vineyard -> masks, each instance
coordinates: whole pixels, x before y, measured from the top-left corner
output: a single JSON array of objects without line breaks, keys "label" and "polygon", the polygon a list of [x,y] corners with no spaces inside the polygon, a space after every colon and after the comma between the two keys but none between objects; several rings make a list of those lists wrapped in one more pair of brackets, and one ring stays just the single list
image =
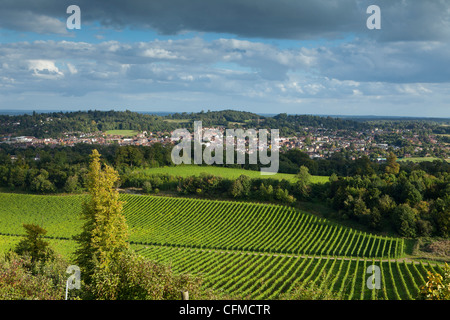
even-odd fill
[{"label": "vineyard", "polygon": [[32,223],[40,225],[48,231],[47,235],[54,238],[70,238],[75,235],[81,230],[82,222],[79,218],[82,202],[85,197],[80,195],[74,196],[44,196],[20,194],[8,194],[0,193],[0,201],[2,205],[0,209],[0,233],[4,234],[21,235],[25,233],[22,224],[27,223]]},{"label": "vineyard", "polygon": [[[171,264],[175,271],[202,275],[205,280],[204,287],[209,288],[214,288],[243,299],[278,299],[284,292],[288,292],[297,286],[315,284],[320,288],[325,285],[334,292],[340,293],[343,299],[352,300],[406,300],[415,299],[419,291],[419,287],[425,283],[427,271],[442,272],[439,266],[421,263],[420,264],[370,259],[343,259],[339,257],[302,257],[285,255],[244,253],[235,251],[221,252],[208,250],[171,248],[159,246],[140,246],[137,250],[140,254],[149,258],[165,261]],[[366,273],[368,265],[375,265],[381,268],[381,290],[369,289],[366,284],[367,279],[371,274]]]},{"label": "vineyard", "polygon": [[259,204],[237,202],[155,197],[147,196],[123,195],[121,199],[125,201],[124,209],[127,220],[132,229],[131,241],[141,243],[182,247],[202,248],[280,253],[303,255],[331,255],[375,258],[380,257],[396,258],[402,254],[403,241],[399,239],[374,236],[347,228],[285,206],[267,204],[263,205]]},{"label": "vineyard", "polygon": [[[287,207],[278,205],[176,198],[132,195],[123,194],[120,199],[125,202],[124,213],[131,231],[130,241],[133,243],[168,246],[280,253],[302,255],[319,255],[379,258],[396,258],[402,256],[403,244],[402,239],[375,236],[338,225],[312,215]],[[0,210],[0,234],[23,234],[22,223],[37,223],[48,231],[48,236],[56,238],[70,238],[79,232],[83,222],[78,218],[84,196],[40,196],[34,195],[0,194],[0,200],[4,204]]]},{"label": "vineyard", "polygon": [[[309,283],[330,287],[333,291],[341,293],[345,299],[413,299],[426,278],[427,270],[434,271],[438,266],[400,262],[404,245],[403,239],[377,236],[345,227],[292,208],[278,205],[134,195],[122,194],[120,198],[124,203],[124,214],[130,229],[130,242],[135,250],[146,257],[171,263],[176,272],[188,272],[202,275],[205,280],[205,287],[213,288],[233,297],[256,299],[275,299],[297,286]],[[48,231],[47,235],[58,251],[63,251],[67,257],[75,248],[75,242],[69,239],[80,232],[82,224],[79,215],[85,195],[69,196],[43,196],[0,193],[0,200],[3,204],[0,210],[0,248],[8,248],[7,237],[16,242],[19,237],[12,235],[24,235],[22,223],[37,223]],[[383,286],[381,290],[368,290],[366,284],[366,268],[373,264],[380,266]]]}]

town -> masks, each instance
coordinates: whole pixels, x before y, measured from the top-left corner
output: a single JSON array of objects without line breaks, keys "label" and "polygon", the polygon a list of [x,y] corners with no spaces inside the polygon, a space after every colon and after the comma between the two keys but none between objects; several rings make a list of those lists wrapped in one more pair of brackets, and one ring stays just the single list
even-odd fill
[{"label": "town", "polygon": [[[308,154],[310,158],[327,158],[338,152],[349,151],[353,160],[364,155],[375,161],[382,162],[386,160],[386,155],[392,151],[400,158],[406,158],[425,157],[445,159],[450,160],[450,143],[448,143],[447,135],[416,133],[413,129],[385,128],[369,128],[365,130],[341,129],[330,129],[322,127],[309,127],[302,127],[302,132],[289,136],[280,136],[277,144],[281,152],[293,149],[298,149]],[[79,143],[103,145],[116,144],[120,146],[132,145],[139,146],[150,146],[156,143],[167,145],[177,143],[171,138],[173,131],[135,131],[131,134],[123,134],[120,129],[110,134],[106,131],[82,132],[64,132],[60,137],[46,138],[37,138],[33,136],[15,136],[11,134],[0,136],[0,143],[9,144],[25,148],[32,146],[36,147],[51,146],[73,146]],[[213,127],[203,127],[202,130],[217,130],[224,134],[227,128],[223,126],[215,126]],[[251,152],[250,143],[247,136],[246,152]]]}]

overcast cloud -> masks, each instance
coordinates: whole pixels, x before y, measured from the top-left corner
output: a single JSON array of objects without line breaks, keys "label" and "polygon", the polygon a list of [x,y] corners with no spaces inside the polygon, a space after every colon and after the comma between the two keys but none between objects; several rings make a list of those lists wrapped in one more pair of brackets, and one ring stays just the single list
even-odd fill
[{"label": "overcast cloud", "polygon": [[383,15],[383,28],[378,34],[381,40],[399,41],[408,40],[448,40],[450,36],[450,12],[448,0],[430,0],[426,1],[408,0],[379,0],[375,1],[359,0],[218,0],[211,1],[199,0],[152,0],[148,1],[136,0],[115,0],[101,1],[79,0],[43,0],[30,2],[26,0],[2,0],[0,15],[0,27],[22,31],[26,30],[41,33],[66,33],[64,26],[59,29],[55,19],[65,20],[67,16],[65,9],[72,4],[78,5],[82,10],[84,23],[97,22],[105,26],[121,29],[127,27],[143,29],[154,29],[163,34],[173,35],[185,31],[228,33],[240,37],[251,37],[285,39],[310,39],[318,37],[339,37],[348,32],[365,34],[369,32],[365,26],[367,6],[374,4],[381,6]]}]

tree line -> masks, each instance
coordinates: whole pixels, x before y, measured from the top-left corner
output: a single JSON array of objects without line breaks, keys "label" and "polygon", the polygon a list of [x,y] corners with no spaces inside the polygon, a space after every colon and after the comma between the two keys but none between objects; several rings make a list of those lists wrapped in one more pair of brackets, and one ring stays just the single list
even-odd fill
[{"label": "tree line", "polygon": [[[172,146],[156,143],[151,146],[137,146],[99,145],[78,144],[72,147],[66,147],[62,146],[54,147],[47,146],[42,148],[30,147],[24,149],[12,145],[0,144],[0,186],[11,190],[28,191],[40,193],[65,192],[73,193],[85,189],[85,177],[89,160],[89,155],[93,149],[98,149],[106,162],[117,169],[123,180],[127,180],[125,173],[138,168],[146,168],[172,166],[171,154]],[[355,160],[351,159],[350,154],[342,153],[336,154],[326,159],[312,159],[305,153],[296,148],[280,153],[279,166],[279,173],[297,174],[302,166],[306,167],[311,175],[329,176],[334,175],[346,177],[358,175],[365,176],[384,173],[388,164],[375,162],[364,156]],[[399,170],[409,173],[413,171],[421,170],[431,175],[438,175],[439,173],[450,172],[450,163],[437,160],[432,162],[421,162],[417,163],[405,162],[399,163]],[[222,165],[226,167],[260,171],[261,167],[259,164],[249,164],[248,157],[243,165],[239,164]]]}]

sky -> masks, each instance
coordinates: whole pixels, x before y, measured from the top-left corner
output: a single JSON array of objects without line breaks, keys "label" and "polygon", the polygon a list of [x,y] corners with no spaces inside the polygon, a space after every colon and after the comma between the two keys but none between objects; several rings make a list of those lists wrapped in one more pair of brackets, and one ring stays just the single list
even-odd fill
[{"label": "sky", "polygon": [[[192,112],[230,109],[270,114],[367,115],[387,116],[450,117],[450,1],[446,0],[189,0],[111,0],[107,1],[67,0],[0,0],[0,110],[122,110],[166,112]],[[366,10],[371,4],[380,7],[381,29],[369,29],[366,24],[372,13]],[[66,10],[71,4],[80,7],[81,29],[68,29],[67,20],[73,13]]]}]

